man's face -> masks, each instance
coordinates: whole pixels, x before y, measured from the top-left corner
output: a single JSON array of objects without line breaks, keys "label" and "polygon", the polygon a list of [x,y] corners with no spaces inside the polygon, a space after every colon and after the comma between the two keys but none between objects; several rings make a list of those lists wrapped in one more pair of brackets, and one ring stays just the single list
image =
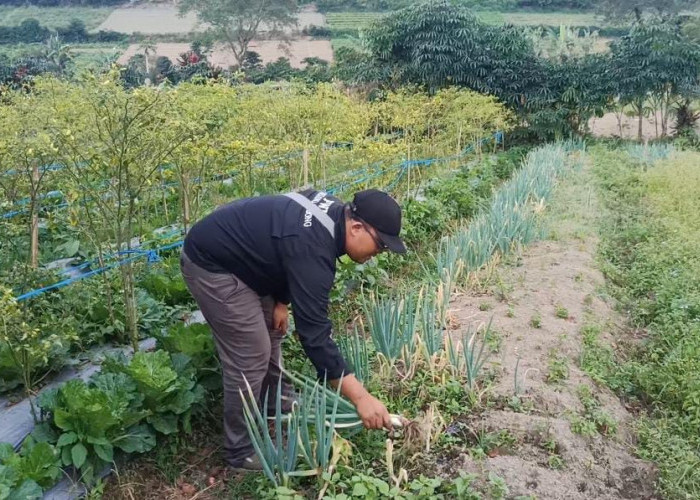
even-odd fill
[{"label": "man's face", "polygon": [[345,247],[347,255],[354,261],[358,263],[363,263],[382,252],[385,248],[375,229],[361,221],[349,219],[346,222],[346,243]]}]

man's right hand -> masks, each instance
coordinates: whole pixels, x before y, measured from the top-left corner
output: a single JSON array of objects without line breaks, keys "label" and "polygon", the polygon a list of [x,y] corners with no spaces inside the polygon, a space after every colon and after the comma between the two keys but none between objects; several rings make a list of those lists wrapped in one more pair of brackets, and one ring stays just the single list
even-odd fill
[{"label": "man's right hand", "polygon": [[390,414],[383,403],[368,393],[357,402],[356,405],[357,412],[366,429],[383,429],[392,430],[392,424]]},{"label": "man's right hand", "polygon": [[[341,389],[342,395],[349,399],[355,406],[358,414],[366,429],[385,429],[389,430],[393,429],[390,415],[384,404],[366,391],[362,384],[353,374],[343,377]],[[341,380],[331,380],[331,385],[336,389]]]}]

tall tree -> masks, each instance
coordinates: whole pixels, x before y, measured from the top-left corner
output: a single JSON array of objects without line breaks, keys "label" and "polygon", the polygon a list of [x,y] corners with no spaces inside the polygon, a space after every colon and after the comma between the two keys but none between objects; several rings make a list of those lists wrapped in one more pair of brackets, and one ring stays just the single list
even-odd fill
[{"label": "tall tree", "polygon": [[610,19],[621,21],[634,18],[638,21],[646,14],[652,14],[664,18],[669,18],[682,13],[692,11],[700,6],[700,0],[603,0],[598,3],[598,10]]},{"label": "tall tree", "polygon": [[616,84],[621,103],[633,106],[639,118],[638,131],[638,139],[642,139],[642,126],[644,113],[650,106],[661,115],[662,122],[661,136],[667,134],[669,117],[675,110],[681,101],[693,95],[698,87],[698,77],[700,70],[700,44],[685,37],[676,21],[672,20],[646,19],[634,24],[628,35],[611,44],[613,80]]},{"label": "tall tree", "polygon": [[261,0],[257,1],[241,0],[183,0],[179,8],[181,14],[195,12],[200,22],[208,24],[215,38],[226,43],[233,53],[239,67],[243,64],[251,41],[264,29],[268,31],[279,32],[284,29],[296,25],[297,0]]},{"label": "tall tree", "polygon": [[369,71],[365,74],[383,76],[396,84],[411,83],[423,85],[432,91],[451,85],[462,85],[483,93],[493,94],[516,109],[526,109],[536,104],[544,89],[543,82],[542,61],[536,56],[531,42],[521,29],[512,26],[494,27],[482,23],[466,7],[443,0],[435,0],[406,8],[383,18],[372,25],[366,34],[367,47],[376,66],[383,66],[385,71]]}]

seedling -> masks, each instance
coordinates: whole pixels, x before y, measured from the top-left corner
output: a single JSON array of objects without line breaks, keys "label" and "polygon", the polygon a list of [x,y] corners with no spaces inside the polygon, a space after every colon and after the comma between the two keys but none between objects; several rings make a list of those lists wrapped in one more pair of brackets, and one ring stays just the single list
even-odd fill
[{"label": "seedling", "polygon": [[560,305],[558,305],[555,312],[555,316],[560,319],[567,319],[569,318],[569,314],[568,310],[564,307]]}]

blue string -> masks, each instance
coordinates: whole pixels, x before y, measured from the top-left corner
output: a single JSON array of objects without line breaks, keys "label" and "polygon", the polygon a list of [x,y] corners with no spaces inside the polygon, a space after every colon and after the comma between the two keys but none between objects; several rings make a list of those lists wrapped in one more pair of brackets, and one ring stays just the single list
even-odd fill
[{"label": "blue string", "polygon": [[[15,298],[18,302],[39,296],[44,293],[62,288],[71,284],[105,272],[115,268],[137,260],[145,256],[148,263],[158,262],[160,258],[160,253],[184,246],[184,239],[153,249],[132,249],[119,251],[107,257],[106,261],[117,257],[117,262],[105,266],[61,281],[51,285],[30,291]],[[464,148],[459,154],[448,157],[406,161],[355,180],[326,189],[329,194],[337,193],[355,185],[360,184],[384,175],[393,170],[399,170],[398,175],[389,186],[396,186],[407,171],[414,167],[429,166],[434,163],[456,159],[465,155],[474,149],[471,145]],[[478,144],[483,144],[492,139],[499,145],[503,139],[503,132],[498,132],[491,137],[480,140]],[[80,270],[88,268],[94,261],[72,268]],[[374,166],[378,165],[382,162],[378,162],[360,170],[367,171]],[[182,234],[182,230],[175,230],[168,235]],[[160,236],[164,238],[169,236]]]}]

